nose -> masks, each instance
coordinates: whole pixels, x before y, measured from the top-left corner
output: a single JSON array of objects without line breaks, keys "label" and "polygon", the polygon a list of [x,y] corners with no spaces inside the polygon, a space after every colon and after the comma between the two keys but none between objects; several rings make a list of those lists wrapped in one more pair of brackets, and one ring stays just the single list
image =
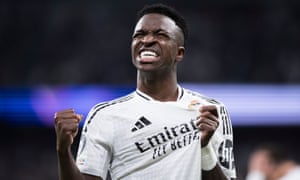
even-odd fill
[{"label": "nose", "polygon": [[155,39],[153,35],[151,34],[147,34],[142,38],[142,42],[145,44],[149,44],[150,42],[150,44],[154,42]]}]

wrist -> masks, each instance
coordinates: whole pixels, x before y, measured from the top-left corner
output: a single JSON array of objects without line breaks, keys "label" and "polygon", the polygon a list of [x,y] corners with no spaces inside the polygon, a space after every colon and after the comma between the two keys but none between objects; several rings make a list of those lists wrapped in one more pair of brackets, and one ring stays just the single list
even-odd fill
[{"label": "wrist", "polygon": [[71,148],[66,147],[64,148],[57,148],[56,150],[58,155],[61,156],[65,156],[71,154]]},{"label": "wrist", "polygon": [[208,171],[213,169],[217,164],[217,157],[215,152],[211,144],[212,143],[208,143],[206,146],[201,148],[201,166],[202,170]]}]

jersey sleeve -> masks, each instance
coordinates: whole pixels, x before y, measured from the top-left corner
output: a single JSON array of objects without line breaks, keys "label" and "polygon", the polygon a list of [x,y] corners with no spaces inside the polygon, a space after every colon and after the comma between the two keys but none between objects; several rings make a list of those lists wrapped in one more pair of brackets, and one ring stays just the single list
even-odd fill
[{"label": "jersey sleeve", "polygon": [[226,176],[229,178],[236,178],[236,171],[234,159],[233,146],[233,131],[231,122],[229,114],[224,104],[220,104],[219,108],[218,109],[219,126],[212,138],[212,141],[213,147],[217,155],[218,159],[218,163]]},{"label": "jersey sleeve", "polygon": [[113,129],[112,122],[110,121],[108,116],[102,113],[100,108],[95,108],[91,110],[84,124],[82,131],[78,150],[77,154],[76,163],[78,167],[81,172],[86,174],[103,177],[101,178],[106,180],[106,177],[110,163],[112,155],[112,147]]}]

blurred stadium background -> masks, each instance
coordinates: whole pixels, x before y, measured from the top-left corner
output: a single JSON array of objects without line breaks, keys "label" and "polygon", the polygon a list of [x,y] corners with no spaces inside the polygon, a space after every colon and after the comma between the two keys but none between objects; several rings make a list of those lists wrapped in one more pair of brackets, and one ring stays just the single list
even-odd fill
[{"label": "blurred stadium background", "polygon": [[[57,167],[55,147],[55,134],[52,122],[53,112],[65,108],[73,107],[84,116],[95,103],[124,95],[135,89],[136,72],[131,63],[130,50],[131,35],[135,21],[135,14],[142,6],[156,1],[135,0],[127,1],[106,0],[100,1],[54,1],[39,1],[1,0],[0,5],[0,127],[1,140],[0,157],[0,179],[52,180],[57,178]],[[247,162],[249,154],[256,145],[266,141],[276,141],[289,148],[292,156],[299,162],[300,145],[298,138],[300,134],[300,22],[300,2],[296,0],[248,0],[244,1],[232,0],[191,1],[167,0],[162,2],[174,6],[185,16],[189,26],[189,37],[185,59],[179,66],[179,81],[184,86],[220,100],[228,106],[234,129],[235,157],[239,180],[244,179],[247,169]],[[75,154],[78,138],[73,148]]]}]

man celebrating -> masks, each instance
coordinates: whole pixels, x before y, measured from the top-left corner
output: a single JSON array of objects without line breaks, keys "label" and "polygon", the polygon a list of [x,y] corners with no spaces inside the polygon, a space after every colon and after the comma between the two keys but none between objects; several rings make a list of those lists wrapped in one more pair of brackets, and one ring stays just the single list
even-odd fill
[{"label": "man celebrating", "polygon": [[61,180],[93,180],[106,179],[107,172],[110,172],[112,179],[147,179],[206,180],[210,179],[217,180],[235,178],[235,169],[233,157],[232,128],[228,113],[223,104],[192,91],[179,87],[177,80],[177,64],[183,59],[185,51],[185,42],[187,35],[186,21],[173,8],[160,4],[146,6],[139,12],[137,21],[132,38],[131,50],[133,63],[137,70],[137,90],[128,95],[108,102],[100,103],[92,108],[86,119],[82,132],[76,162],[73,158],[70,150],[74,138],[78,131],[78,125],[82,117],[72,109],[63,110],[55,114],[55,125],[57,137],[57,150],[59,166],[59,176]]}]

